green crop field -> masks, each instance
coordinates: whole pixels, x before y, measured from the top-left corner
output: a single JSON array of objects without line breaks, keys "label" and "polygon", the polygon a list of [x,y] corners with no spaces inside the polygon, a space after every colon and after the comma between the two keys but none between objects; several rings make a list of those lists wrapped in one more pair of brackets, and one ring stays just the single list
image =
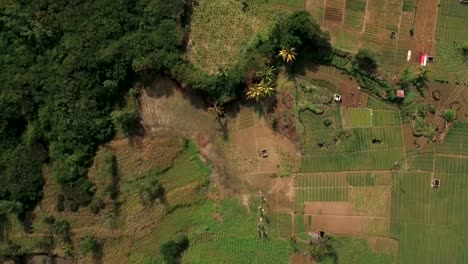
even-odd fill
[{"label": "green crop field", "polygon": [[370,109],[358,108],[341,108],[342,111],[344,116],[344,127],[371,127],[372,125],[372,110]]},{"label": "green crop field", "polygon": [[440,0],[436,32],[437,43],[436,52],[438,63],[434,67],[434,73],[436,78],[443,79],[451,79],[454,75],[459,78],[465,75],[468,69],[468,62],[463,59],[461,47],[463,42],[468,41],[468,31],[466,25],[468,25],[468,5],[462,4],[458,1],[444,0]]},{"label": "green crop field", "polygon": [[367,108],[369,108],[375,110],[396,110],[393,107],[369,95],[367,103]]},{"label": "green crop field", "polygon": [[193,62],[202,68],[210,72],[215,72],[224,67],[228,67],[234,65],[238,60],[249,40],[253,38],[255,34],[267,29],[277,17],[292,10],[300,9],[303,5],[304,1],[294,0],[254,1],[244,13],[241,1],[231,0],[201,0],[194,9],[191,24],[190,41],[188,45],[188,58]]},{"label": "green crop field", "polygon": [[346,3],[346,9],[345,18],[344,22],[345,26],[359,31],[361,30],[364,24],[364,18],[366,10],[366,6],[367,2],[366,0],[347,0]]},{"label": "green crop field", "polygon": [[[468,134],[468,123],[459,123],[450,129],[444,142],[436,145],[435,153],[426,153],[418,154],[412,162],[408,172],[395,172],[393,178],[394,184],[392,194],[391,219],[391,235],[399,241],[398,263],[466,263],[468,259],[468,252],[463,247],[468,241],[468,229],[466,225],[468,221],[468,214],[465,209],[468,198],[468,152],[463,151],[463,140]],[[431,188],[431,181],[434,178],[440,179],[440,188]],[[408,157],[412,156],[415,152],[409,152]]]},{"label": "green crop field", "polygon": [[[301,114],[301,119],[305,129],[302,147],[304,151],[301,163],[301,172],[308,172],[334,171],[357,170],[382,169],[391,169],[397,160],[401,160],[404,156],[402,133],[400,125],[399,113],[395,111],[377,111],[376,117],[370,114],[372,110],[364,109],[341,109],[348,112],[351,125],[366,125],[371,126],[373,122],[380,126],[370,127],[356,127],[344,130],[343,132],[338,123],[335,129],[327,128],[323,123],[321,117],[315,115],[311,113],[305,112]],[[325,113],[329,116],[333,116],[338,119],[339,112],[335,110]]]},{"label": "green crop field", "polygon": [[374,126],[398,126],[402,123],[401,121],[399,112],[395,111],[385,111],[373,110],[372,113],[372,118],[373,122],[372,122]]},{"label": "green crop field", "polygon": [[202,264],[219,263],[274,263],[283,264],[289,262],[290,248],[289,240],[263,240],[254,236],[250,237],[240,237],[228,235],[205,233],[195,234],[190,238],[190,248],[182,255],[182,263],[198,263]]},{"label": "green crop field", "polygon": [[400,243],[398,259],[400,263],[465,263],[468,259],[468,251],[462,249],[461,245],[465,245],[468,241],[468,229],[466,225],[468,214],[463,208],[467,205],[468,182],[466,178],[466,171],[468,171],[468,159],[461,159],[444,157],[436,159],[434,177],[441,179],[441,188],[437,189],[431,188],[431,173],[413,172],[406,174],[398,180],[393,191],[391,225],[392,235],[396,237]]},{"label": "green crop field", "polygon": [[463,42],[468,40],[468,32],[467,28],[468,22],[468,5],[460,3],[459,1],[445,0],[440,0],[438,19],[436,33],[438,40],[455,41]]},{"label": "green crop field", "polygon": [[468,123],[460,123],[462,122],[456,124],[451,128],[449,130],[443,144],[437,146],[437,153],[445,154],[449,154],[460,155],[468,156]]}]

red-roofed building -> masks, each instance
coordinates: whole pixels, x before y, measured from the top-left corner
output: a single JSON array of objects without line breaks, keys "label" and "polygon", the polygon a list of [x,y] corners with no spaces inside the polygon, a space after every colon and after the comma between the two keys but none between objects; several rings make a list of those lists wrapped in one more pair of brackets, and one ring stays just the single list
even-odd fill
[{"label": "red-roofed building", "polygon": [[428,57],[428,54],[426,54],[422,52],[420,52],[419,57],[419,62],[421,66],[426,66],[427,61]]},{"label": "red-roofed building", "polygon": [[397,90],[397,97],[402,98],[404,98],[404,90]]}]

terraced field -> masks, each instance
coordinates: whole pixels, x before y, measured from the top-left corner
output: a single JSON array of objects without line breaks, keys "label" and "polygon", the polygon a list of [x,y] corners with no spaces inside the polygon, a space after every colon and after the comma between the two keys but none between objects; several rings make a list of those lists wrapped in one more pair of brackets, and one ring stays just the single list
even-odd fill
[{"label": "terraced field", "polygon": [[[363,109],[342,108],[341,110],[329,110],[326,115],[333,116],[335,121],[333,128],[326,127],[320,120],[320,118],[306,112],[300,115],[305,129],[303,143],[302,147],[304,152],[301,163],[301,172],[339,171],[350,170],[391,169],[396,161],[403,159],[404,155],[404,151],[399,112],[394,111]],[[336,120],[343,120],[337,123]]]}]

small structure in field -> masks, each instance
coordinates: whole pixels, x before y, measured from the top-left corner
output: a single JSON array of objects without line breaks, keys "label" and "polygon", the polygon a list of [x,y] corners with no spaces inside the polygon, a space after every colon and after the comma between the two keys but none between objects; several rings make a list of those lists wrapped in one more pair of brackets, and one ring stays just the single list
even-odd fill
[{"label": "small structure in field", "polygon": [[341,102],[342,98],[342,96],[338,94],[334,94],[333,97],[334,101],[339,102]]},{"label": "small structure in field", "polygon": [[402,98],[406,97],[405,96],[404,90],[397,90],[397,97]]},{"label": "small structure in field", "polygon": [[268,154],[267,149],[262,149],[259,151],[259,155],[264,158],[268,157]]},{"label": "small structure in field", "polygon": [[312,243],[317,244],[321,241],[322,236],[319,234],[315,232],[309,232],[310,240],[311,245]]},{"label": "small structure in field", "polygon": [[434,188],[439,188],[440,186],[440,179],[433,179],[431,183],[431,187]]},{"label": "small structure in field", "polygon": [[460,3],[464,4],[468,4],[468,0],[460,0]]},{"label": "small structure in field", "polygon": [[429,57],[428,54],[426,54],[422,52],[420,52],[419,56],[419,60],[420,66],[426,66],[428,58]]}]

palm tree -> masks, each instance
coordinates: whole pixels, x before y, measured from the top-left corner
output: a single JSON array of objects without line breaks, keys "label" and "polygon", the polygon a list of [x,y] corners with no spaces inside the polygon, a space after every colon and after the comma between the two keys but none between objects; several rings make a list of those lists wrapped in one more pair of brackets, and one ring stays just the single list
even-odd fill
[{"label": "palm tree", "polygon": [[224,107],[216,101],[212,103],[212,105],[208,108],[208,112],[215,113],[216,115],[216,119],[221,127],[222,130],[225,134],[227,131],[227,126],[226,121],[224,118]]},{"label": "palm tree", "polygon": [[274,89],[270,86],[262,81],[254,86],[251,86],[248,90],[246,94],[248,99],[255,99],[257,102],[260,97],[270,96],[273,93]]},{"label": "palm tree", "polygon": [[257,72],[257,77],[261,79],[264,83],[270,84],[273,83],[275,75],[274,76],[275,72],[276,69],[272,66],[269,66],[265,68],[264,69]]},{"label": "palm tree", "polygon": [[288,63],[294,61],[297,55],[296,51],[295,53],[295,48],[288,49],[284,48],[281,51],[280,49],[279,55],[284,59],[282,60]]},{"label": "palm tree", "polygon": [[417,89],[420,93],[423,97],[424,95],[424,88],[427,88],[428,76],[429,71],[425,68],[420,68],[420,71],[415,77],[414,83]]},{"label": "palm tree", "polygon": [[248,99],[256,99],[257,102],[262,95],[262,88],[257,84],[258,85],[251,86],[246,93]]},{"label": "palm tree", "polygon": [[221,117],[224,113],[224,109],[222,105],[215,101],[216,102],[213,102],[211,106],[208,108],[208,112],[216,113],[217,117]]},{"label": "palm tree", "polygon": [[400,84],[403,89],[407,89],[408,88],[413,84],[414,84],[416,76],[415,75],[411,70],[409,67],[406,67],[402,73],[400,80]]}]

